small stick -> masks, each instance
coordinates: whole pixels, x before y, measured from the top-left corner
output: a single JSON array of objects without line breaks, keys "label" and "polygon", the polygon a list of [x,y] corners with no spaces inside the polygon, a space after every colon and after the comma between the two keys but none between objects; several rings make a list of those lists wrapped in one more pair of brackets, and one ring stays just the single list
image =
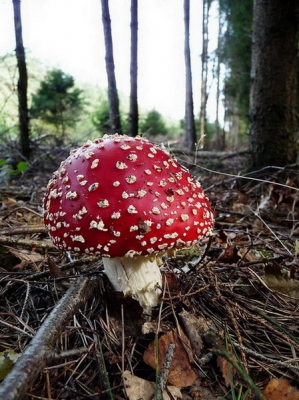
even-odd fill
[{"label": "small stick", "polygon": [[159,378],[159,379],[157,387],[155,400],[162,400],[163,398],[163,392],[165,388],[167,383],[168,377],[172,362],[174,354],[175,346],[175,344],[171,343],[168,346],[161,374]]},{"label": "small stick", "polygon": [[[293,370],[298,374],[299,368],[299,366],[289,363],[291,362],[286,362],[280,361],[274,358],[267,357],[242,345],[241,345],[237,343],[232,344],[237,348],[238,348],[242,350],[246,353],[253,358],[259,359],[268,363],[269,364],[278,365],[285,368]],[[294,363],[298,361],[298,358],[291,360]]]},{"label": "small stick", "polygon": [[39,240],[16,239],[7,236],[0,235],[0,243],[5,244],[10,244],[25,246],[40,248],[47,249],[54,249],[56,248],[53,243]]},{"label": "small stick", "polygon": [[47,227],[46,229],[45,225],[34,225],[30,226],[22,226],[14,228],[10,228],[2,229],[0,231],[0,236],[11,236],[21,234],[25,234],[42,233],[46,233],[47,231]]}]

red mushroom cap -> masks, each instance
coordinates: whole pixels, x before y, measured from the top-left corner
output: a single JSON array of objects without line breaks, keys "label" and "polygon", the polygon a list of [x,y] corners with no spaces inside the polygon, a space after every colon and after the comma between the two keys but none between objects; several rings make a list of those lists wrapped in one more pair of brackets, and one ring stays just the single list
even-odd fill
[{"label": "red mushroom cap", "polygon": [[71,152],[70,156],[62,163],[49,182],[44,199],[44,220],[54,243],[58,248],[79,253],[97,254],[107,257],[115,257],[149,255],[170,249],[191,247],[200,238],[210,234],[213,224],[213,217],[210,204],[199,183],[189,173],[187,169],[183,167],[165,151],[141,137],[133,138],[116,134],[87,142],[80,148]]}]

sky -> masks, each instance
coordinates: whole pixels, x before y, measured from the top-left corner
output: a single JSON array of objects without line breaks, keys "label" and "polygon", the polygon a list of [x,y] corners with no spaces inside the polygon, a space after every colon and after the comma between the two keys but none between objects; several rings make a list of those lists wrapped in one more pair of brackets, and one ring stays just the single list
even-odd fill
[{"label": "sky", "polygon": [[[57,67],[74,76],[77,83],[84,82],[97,85],[103,88],[107,87],[105,64],[105,53],[100,0],[22,0],[21,5],[23,28],[23,39],[25,48],[32,56],[53,67]],[[140,106],[147,110],[156,109],[166,117],[176,120],[182,119],[184,115],[185,88],[183,0],[139,0],[139,10],[138,99]],[[115,69],[118,90],[125,95],[129,95],[130,87],[130,0],[109,0],[114,50]],[[200,91],[201,55],[201,1],[191,0],[190,35],[194,100],[194,113],[198,116]],[[12,53],[15,47],[12,0],[0,0],[0,55]],[[208,112],[211,121],[215,120],[215,84],[210,89]],[[213,16],[210,46],[211,51],[216,45],[216,20]]]}]

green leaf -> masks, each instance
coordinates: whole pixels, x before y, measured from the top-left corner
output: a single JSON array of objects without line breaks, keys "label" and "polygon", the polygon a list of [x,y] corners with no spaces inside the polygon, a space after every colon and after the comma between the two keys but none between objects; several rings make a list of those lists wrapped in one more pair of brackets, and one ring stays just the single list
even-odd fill
[{"label": "green leaf", "polygon": [[3,380],[8,374],[17,360],[21,355],[22,354],[15,353],[13,350],[9,349],[2,352],[0,352],[0,380]]},{"label": "green leaf", "polygon": [[21,173],[22,172],[26,171],[28,167],[28,162],[27,162],[22,161],[18,163],[17,166],[17,171]]}]

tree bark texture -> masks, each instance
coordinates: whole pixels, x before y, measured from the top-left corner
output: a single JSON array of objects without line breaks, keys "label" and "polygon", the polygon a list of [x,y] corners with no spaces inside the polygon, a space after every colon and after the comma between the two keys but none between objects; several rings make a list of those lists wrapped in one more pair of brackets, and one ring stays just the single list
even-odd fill
[{"label": "tree bark texture", "polygon": [[138,0],[131,0],[131,53],[130,76],[130,86],[131,84],[130,93],[130,100],[129,123],[129,135],[134,137],[138,135],[138,91],[137,93],[138,85],[138,23]]},{"label": "tree bark texture", "polygon": [[21,7],[20,0],[13,0],[14,22],[15,35],[16,43],[16,54],[18,70],[19,75],[17,88],[18,94],[18,103],[19,125],[19,140],[21,152],[22,156],[28,161],[30,157],[30,133],[29,124],[28,101],[27,96],[28,78],[24,45],[23,44],[22,28],[21,11]]},{"label": "tree bark texture", "polygon": [[225,146],[225,140],[224,129],[221,129],[220,125],[219,116],[220,97],[221,93],[220,89],[221,75],[221,58],[220,54],[221,50],[224,21],[223,15],[219,6],[218,23],[218,28],[217,49],[216,72],[216,99],[215,122],[215,128],[213,140],[213,149],[218,150],[224,150]]},{"label": "tree bark texture", "polygon": [[202,52],[201,59],[202,63],[201,74],[201,89],[200,100],[199,133],[199,148],[203,148],[206,128],[206,113],[207,97],[208,99],[207,92],[208,64],[208,55],[209,33],[209,15],[211,0],[203,0],[202,3],[203,4],[202,11]]},{"label": "tree bark texture", "polygon": [[254,168],[270,165],[284,166],[295,162],[297,153],[296,148],[297,123],[296,118],[297,59],[298,47],[298,0],[254,0],[252,60],[250,110],[250,137]]},{"label": "tree bark texture", "polygon": [[184,147],[188,148],[190,150],[194,150],[196,145],[196,135],[194,117],[194,107],[193,100],[192,81],[191,62],[189,37],[190,35],[190,0],[184,0],[184,16],[185,38],[184,46],[185,66],[185,115],[184,124],[183,139],[182,143]]},{"label": "tree bark texture", "polygon": [[111,28],[111,23],[109,7],[109,0],[101,0],[102,10],[102,18],[104,34],[105,44],[105,57],[108,86],[109,113],[110,125],[110,129],[112,134],[117,133],[121,134],[122,133],[120,113],[119,110],[119,101],[116,82],[115,73],[115,67],[113,51],[113,44]]}]

